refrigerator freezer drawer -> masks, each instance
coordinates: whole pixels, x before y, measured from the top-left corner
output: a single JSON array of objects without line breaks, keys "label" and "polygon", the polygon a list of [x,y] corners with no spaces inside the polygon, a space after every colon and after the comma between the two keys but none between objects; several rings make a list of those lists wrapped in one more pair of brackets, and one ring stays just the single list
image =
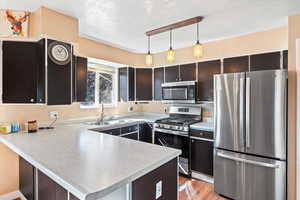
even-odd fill
[{"label": "refrigerator freezer drawer", "polygon": [[215,192],[236,200],[282,200],[286,200],[286,161],[281,161],[263,158],[242,154],[215,149],[214,178],[214,184]]}]

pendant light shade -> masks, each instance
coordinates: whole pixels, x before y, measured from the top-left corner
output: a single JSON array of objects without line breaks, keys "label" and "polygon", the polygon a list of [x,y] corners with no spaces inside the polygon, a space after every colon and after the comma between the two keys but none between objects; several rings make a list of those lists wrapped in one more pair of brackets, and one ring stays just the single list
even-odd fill
[{"label": "pendant light shade", "polygon": [[167,52],[167,61],[170,62],[174,62],[175,60],[175,50],[172,49],[172,29],[170,32],[170,48]]},{"label": "pendant light shade", "polygon": [[150,36],[148,36],[148,52],[146,56],[146,65],[148,66],[152,66],[153,64],[153,57],[151,53],[150,52]]},{"label": "pendant light shade", "polygon": [[194,58],[199,59],[203,57],[203,43],[202,45],[199,41],[199,23],[197,23],[197,42],[194,46],[193,48],[193,52]]}]

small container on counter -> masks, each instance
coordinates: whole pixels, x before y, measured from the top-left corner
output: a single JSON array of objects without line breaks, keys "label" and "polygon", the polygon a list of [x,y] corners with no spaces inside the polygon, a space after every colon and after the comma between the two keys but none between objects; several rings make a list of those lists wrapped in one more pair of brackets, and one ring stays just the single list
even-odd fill
[{"label": "small container on counter", "polygon": [[20,131],[20,124],[17,122],[15,122],[11,124],[11,131],[12,133],[16,133]]},{"label": "small container on counter", "polygon": [[0,123],[0,134],[7,134],[11,133],[11,124],[7,123]]},{"label": "small container on counter", "polygon": [[33,121],[28,121],[28,133],[32,133],[37,132],[38,129],[38,125],[36,120],[31,120]]}]

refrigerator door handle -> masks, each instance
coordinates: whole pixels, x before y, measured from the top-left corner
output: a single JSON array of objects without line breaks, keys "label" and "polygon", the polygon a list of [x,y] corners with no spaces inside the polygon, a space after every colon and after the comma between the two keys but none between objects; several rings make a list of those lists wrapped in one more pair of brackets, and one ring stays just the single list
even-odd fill
[{"label": "refrigerator door handle", "polygon": [[251,160],[243,159],[245,158],[240,158],[228,155],[218,152],[217,155],[218,156],[223,158],[228,159],[239,162],[250,164],[258,166],[270,168],[275,168],[273,169],[279,168],[279,165],[267,163],[261,162]]},{"label": "refrigerator door handle", "polygon": [[242,134],[242,136],[240,138],[240,142],[241,146],[242,146],[246,145],[244,143],[244,78],[240,78],[240,103],[239,101],[240,105],[240,109],[239,112],[240,110],[239,116],[240,114],[240,134]]},{"label": "refrigerator door handle", "polygon": [[250,106],[251,102],[250,98],[251,82],[250,78],[248,76],[246,79],[246,147],[249,148],[250,148],[251,144],[250,141]]}]

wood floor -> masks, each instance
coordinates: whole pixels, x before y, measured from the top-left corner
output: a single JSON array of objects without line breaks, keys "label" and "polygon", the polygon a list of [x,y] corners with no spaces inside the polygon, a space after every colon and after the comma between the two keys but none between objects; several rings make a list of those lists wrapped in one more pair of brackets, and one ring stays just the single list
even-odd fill
[{"label": "wood floor", "polygon": [[194,179],[189,179],[182,177],[180,177],[179,180],[180,185],[179,194],[179,200],[228,200],[222,197],[221,197],[215,193],[214,194],[213,185],[205,182]]}]

